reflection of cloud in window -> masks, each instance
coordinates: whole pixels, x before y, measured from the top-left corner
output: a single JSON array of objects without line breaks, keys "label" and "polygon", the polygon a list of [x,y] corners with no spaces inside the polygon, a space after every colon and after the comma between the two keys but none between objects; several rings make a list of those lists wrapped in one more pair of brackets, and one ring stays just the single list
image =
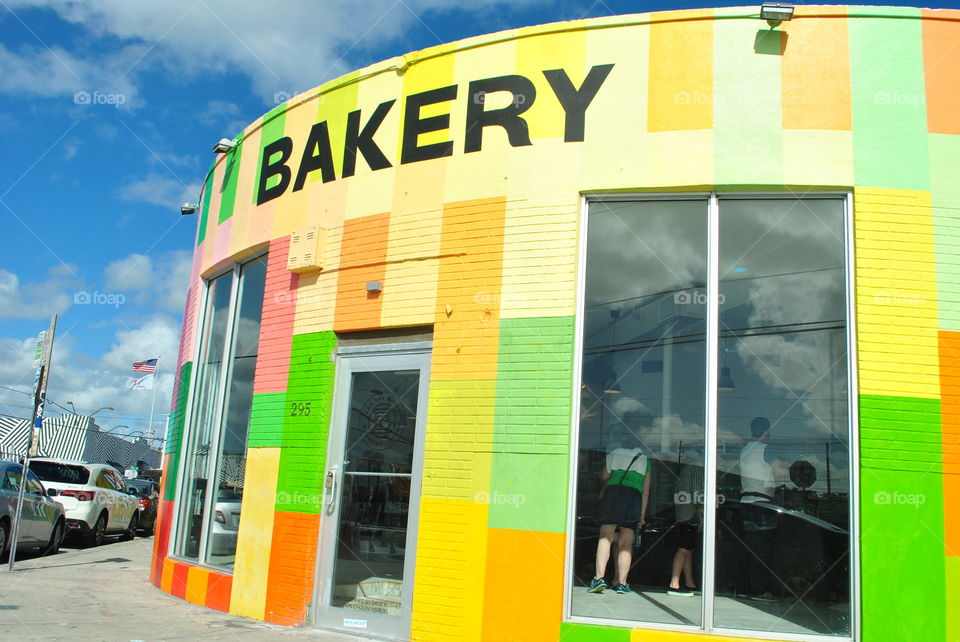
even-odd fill
[{"label": "reflection of cloud in window", "polygon": [[[736,352],[742,363],[754,365],[750,369],[770,391],[756,396],[783,399],[783,411],[788,410],[799,395],[803,400],[792,407],[785,419],[795,418],[799,414],[807,418],[803,431],[795,436],[827,436],[832,432],[846,434],[846,400],[840,395],[845,386],[844,355],[846,350],[843,331],[835,326],[842,326],[844,317],[842,271],[833,270],[754,280],[750,285],[748,299],[751,310],[746,325],[753,329],[774,328],[776,333],[741,337],[736,343]],[[827,323],[832,329],[807,331],[798,323]],[[789,422],[777,424],[778,417],[770,417],[775,424],[775,434],[781,437],[790,429]],[[763,355],[776,355],[780,365],[773,365],[763,360]]]},{"label": "reflection of cloud in window", "polygon": [[603,203],[592,206],[589,233],[589,263],[586,292],[588,306],[634,298],[655,293],[700,285],[704,278],[706,266],[705,247],[706,202],[646,202],[642,203]]}]

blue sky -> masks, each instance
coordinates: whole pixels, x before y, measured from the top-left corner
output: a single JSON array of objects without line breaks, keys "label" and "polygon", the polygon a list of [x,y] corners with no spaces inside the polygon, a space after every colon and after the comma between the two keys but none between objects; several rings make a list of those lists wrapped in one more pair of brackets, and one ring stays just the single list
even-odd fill
[{"label": "blue sky", "polygon": [[[178,203],[196,199],[200,181],[213,158],[209,147],[219,138],[231,136],[274,105],[276,98],[296,94],[358,67],[424,47],[496,30],[555,21],[642,11],[743,4],[692,2],[478,0],[466,4],[442,0],[336,0],[264,3],[211,0],[154,3],[107,0],[86,3],[45,0],[0,0],[0,240],[0,415],[28,416],[30,397],[12,390],[30,390],[34,339],[54,312],[60,313],[49,398],[64,406],[71,400],[82,414],[107,405],[115,409],[97,414],[102,426],[145,430],[151,393],[126,391],[132,361],[163,354],[157,401],[158,413],[167,413],[190,256],[197,218],[179,215]],[[957,1],[936,6],[955,9]]]}]

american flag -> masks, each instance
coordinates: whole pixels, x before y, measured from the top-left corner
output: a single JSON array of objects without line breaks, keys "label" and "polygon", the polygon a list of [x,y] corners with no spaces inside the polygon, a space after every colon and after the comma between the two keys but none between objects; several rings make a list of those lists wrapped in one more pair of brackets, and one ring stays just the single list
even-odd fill
[{"label": "american flag", "polygon": [[156,358],[143,361],[137,361],[132,364],[132,368],[134,372],[154,373],[156,369],[157,359]]}]

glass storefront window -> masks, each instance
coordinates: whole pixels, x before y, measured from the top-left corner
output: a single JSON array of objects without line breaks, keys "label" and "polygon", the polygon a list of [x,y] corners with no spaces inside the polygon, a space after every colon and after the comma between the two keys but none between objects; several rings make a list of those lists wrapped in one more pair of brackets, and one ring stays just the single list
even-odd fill
[{"label": "glass storefront window", "polygon": [[[851,635],[849,434],[847,358],[845,200],[840,196],[797,198],[681,195],[674,197],[591,201],[588,212],[573,565],[569,607],[572,616],[704,630],[726,629],[843,637]],[[716,479],[716,503],[712,509],[704,502],[706,478]],[[716,386],[710,390],[707,374],[710,362],[717,364]],[[703,577],[714,578],[711,586],[702,586]],[[707,411],[716,400],[716,417]],[[715,440],[716,452],[704,453]],[[708,309],[716,301],[716,318]]]},{"label": "glass storefront window", "polygon": [[242,505],[247,442],[266,273],[266,255],[209,282],[207,310],[201,341],[201,365],[196,378],[192,419],[186,428],[184,482],[179,515],[179,534],[174,551],[181,557],[231,570],[234,562]]},{"label": "glass storefront window", "polygon": [[[581,593],[573,598],[573,615],[617,619],[634,619],[673,624],[700,624],[699,596],[672,609],[660,608],[654,603],[598,599],[601,579],[609,591],[626,590],[623,586],[700,587],[700,561],[693,556],[702,533],[703,457],[705,416],[705,292],[707,273],[706,199],[670,201],[600,202],[590,208],[581,401],[575,575]],[[686,549],[672,545],[682,533]],[[638,521],[645,521],[638,544]]]},{"label": "glass storefront window", "polygon": [[849,635],[849,495],[844,225],[844,202],[838,199],[721,199],[719,203],[719,364],[726,380],[718,395],[717,489],[724,502],[717,508],[714,624],[719,627],[804,634]]}]

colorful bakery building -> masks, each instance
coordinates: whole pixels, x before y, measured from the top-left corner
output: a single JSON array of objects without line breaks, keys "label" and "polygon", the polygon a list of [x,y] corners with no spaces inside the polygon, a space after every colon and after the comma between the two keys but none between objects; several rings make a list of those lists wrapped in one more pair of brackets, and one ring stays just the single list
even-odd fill
[{"label": "colorful bakery building", "polygon": [[166,451],[161,524],[156,533],[151,579],[160,590],[202,606],[275,623],[391,639],[646,642],[709,640],[958,641],[960,632],[960,12],[867,6],[798,6],[772,18],[753,6],[617,16],[518,29],[443,45],[370,66],[296,96],[249,125],[220,153],[205,180]]}]

